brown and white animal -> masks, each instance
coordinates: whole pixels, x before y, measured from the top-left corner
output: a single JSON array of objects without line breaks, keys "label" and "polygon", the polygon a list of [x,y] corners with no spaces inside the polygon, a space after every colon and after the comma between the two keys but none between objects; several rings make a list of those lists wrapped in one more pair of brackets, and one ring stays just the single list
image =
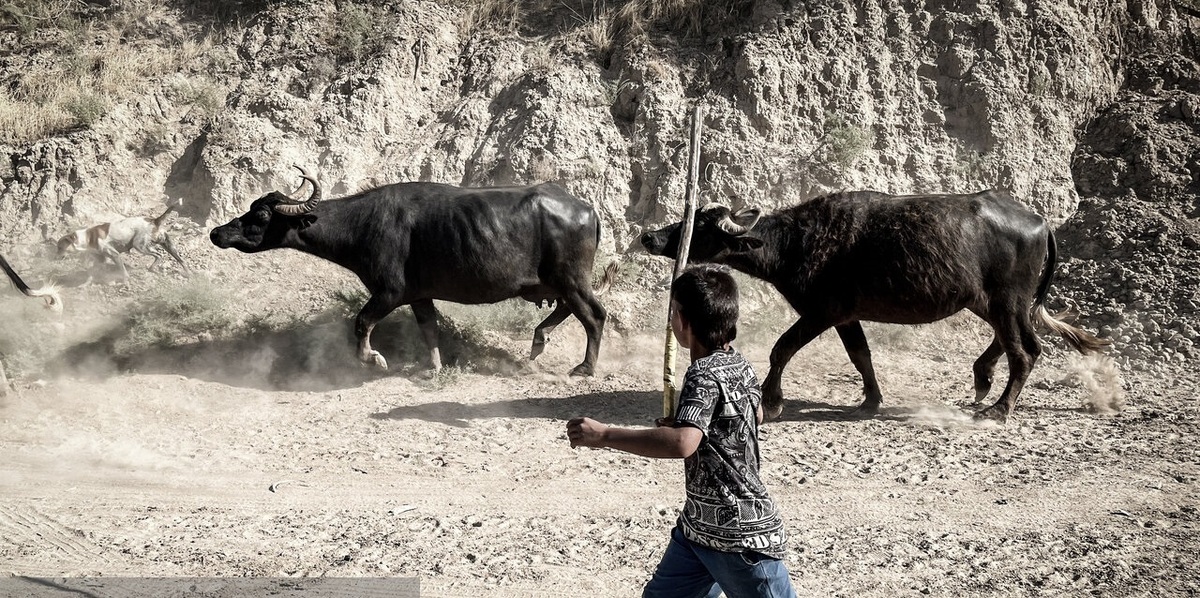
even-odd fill
[{"label": "brown and white animal", "polygon": [[191,271],[176,251],[169,237],[161,228],[170,212],[176,209],[172,205],[156,218],[142,217],[133,217],[96,225],[75,231],[60,238],[57,244],[59,258],[70,252],[86,252],[98,257],[98,263],[103,263],[108,258],[120,268],[123,279],[128,280],[128,273],[121,255],[133,249],[154,258],[149,270],[154,271],[162,256],[154,246],[160,246],[183,267],[185,272]]},{"label": "brown and white animal", "polygon": [[25,295],[31,297],[39,297],[43,298],[46,308],[56,312],[61,312],[63,308],[63,303],[56,286],[52,285],[46,285],[37,289],[30,288],[20,277],[10,265],[4,257],[0,254],[0,268],[2,268],[16,288]]},{"label": "brown and white animal", "polygon": [[[1041,350],[1034,324],[1061,334],[1073,348],[1087,355],[1110,343],[1050,315],[1043,306],[1056,266],[1056,240],[1045,220],[999,190],[975,194],[894,196],[873,192],[844,192],[824,196],[765,215],[755,208],[731,212],[729,207],[711,206],[697,212],[689,255],[693,261],[722,263],[774,285],[800,317],[778,340],[770,355],[770,369],[763,386],[763,407],[772,418],[782,410],[781,378],[783,369],[798,350],[832,326],[837,332],[851,360],[863,378],[865,399],[857,411],[874,415],[882,400],[861,321],[913,324],[934,322],[967,308],[992,326],[995,337],[973,366],[977,404],[988,394],[999,357],[1008,355],[1009,380],[998,401],[975,416],[1003,420],[1015,409],[1016,401]],[[676,256],[680,240],[679,223],[643,235],[640,242],[652,255]]]}]

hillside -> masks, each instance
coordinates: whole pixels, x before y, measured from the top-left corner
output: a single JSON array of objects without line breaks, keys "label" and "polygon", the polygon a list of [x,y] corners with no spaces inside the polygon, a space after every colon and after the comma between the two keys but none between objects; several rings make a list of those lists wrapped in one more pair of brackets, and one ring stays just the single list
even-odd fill
[{"label": "hillside", "polygon": [[[993,335],[987,325],[966,312],[923,327],[865,323],[885,401],[877,418],[855,418],[863,384],[833,332],[802,349],[783,374],[783,417],[761,426],[763,477],[785,516],[791,578],[801,596],[1195,595],[1200,455],[1196,448],[1200,309],[1200,7],[1192,0],[914,0],[807,3],[790,0],[395,0],[387,2],[271,0],[11,0],[0,3],[0,207],[0,251],[30,283],[58,283],[66,307],[60,314],[9,290],[0,299],[0,595],[51,586],[92,593],[130,578],[211,578],[204,587],[250,578],[417,578],[424,596],[636,596],[664,548],[683,490],[679,463],[568,447],[563,422],[584,414],[621,426],[648,426],[659,414],[667,260],[646,255],[638,235],[679,219],[685,187],[688,112],[704,106],[700,201],[776,208],[844,188],[910,193],[968,192],[1001,186],[1054,224],[1060,260],[1049,307],[1077,311],[1080,325],[1115,341],[1108,356],[1081,358],[1050,337],[1007,424],[973,420],[972,365]],[[389,371],[360,367],[353,350],[353,316],[367,298],[361,282],[339,266],[292,250],[249,255],[215,248],[208,235],[266,192],[297,188],[296,164],[314,172],[332,197],[398,180],[484,185],[557,181],[600,212],[604,224],[596,273],[614,258],[624,266],[603,302],[610,313],[595,377],[567,377],[584,347],[582,327],[571,317],[531,364],[530,329],[547,314],[523,300],[478,307],[439,303],[444,369],[433,374],[410,310],[400,309],[374,332]],[[151,273],[147,256],[129,256],[130,279],[54,255],[54,239],[76,228],[122,216],[158,214],[178,204],[167,228],[191,272],[171,262]],[[773,343],[796,317],[773,289],[739,274],[742,310],[737,345],[764,378]]]},{"label": "hillside", "polygon": [[[32,259],[41,240],[113,216],[157,213],[169,201],[182,201],[180,228],[197,234],[232,217],[263,192],[295,186],[294,164],[307,165],[335,196],[397,180],[426,180],[472,185],[559,181],[598,207],[606,223],[604,251],[634,264],[617,288],[628,290],[662,278],[664,265],[641,254],[636,236],[681,214],[686,165],[686,114],[696,100],[705,106],[701,200],[775,207],[846,187],[901,193],[966,192],[1000,186],[1064,228],[1060,251],[1070,262],[1056,294],[1124,344],[1117,350],[1144,358],[1168,347],[1167,359],[1195,357],[1197,282],[1194,272],[1196,238],[1198,68],[1195,59],[1195,18],[1166,2],[854,3],[809,7],[789,2],[736,2],[718,10],[696,1],[581,3],[502,0],[474,3],[412,1],[374,4],[320,2],[90,3],[26,1],[9,8],[0,76],[7,84],[0,178],[0,249]],[[22,6],[55,15],[56,20],[17,19]],[[212,259],[202,236],[189,249],[197,260]],[[1179,275],[1138,277],[1142,268]],[[1121,253],[1126,246],[1138,254],[1136,267]]]}]

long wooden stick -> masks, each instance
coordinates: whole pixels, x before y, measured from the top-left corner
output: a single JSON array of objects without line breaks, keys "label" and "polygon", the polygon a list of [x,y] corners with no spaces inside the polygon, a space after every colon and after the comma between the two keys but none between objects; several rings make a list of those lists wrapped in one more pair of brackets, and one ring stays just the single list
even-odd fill
[{"label": "long wooden stick", "polygon": [[[701,102],[697,101],[693,107],[691,127],[689,171],[685,195],[684,211],[680,234],[680,242],[673,273],[672,281],[681,275],[686,267],[692,234],[698,189],[699,167],[700,158]],[[668,306],[664,360],[664,371],[663,418],[671,418],[675,414],[678,391],[676,384],[676,367],[677,345],[671,326],[672,308],[669,301]]]}]

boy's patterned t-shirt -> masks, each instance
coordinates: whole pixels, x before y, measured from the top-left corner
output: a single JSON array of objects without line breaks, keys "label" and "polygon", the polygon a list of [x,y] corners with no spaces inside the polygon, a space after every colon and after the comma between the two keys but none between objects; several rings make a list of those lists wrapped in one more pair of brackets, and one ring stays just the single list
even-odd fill
[{"label": "boy's patterned t-shirt", "polygon": [[686,372],[675,420],[675,426],[688,425],[700,429],[705,435],[697,450],[685,460],[687,499],[680,517],[680,525],[686,538],[700,545],[725,552],[755,551],[775,558],[783,558],[786,540],[781,517],[759,476],[759,460],[757,410],[761,400],[761,391],[751,365],[735,349],[715,352],[693,362]]}]

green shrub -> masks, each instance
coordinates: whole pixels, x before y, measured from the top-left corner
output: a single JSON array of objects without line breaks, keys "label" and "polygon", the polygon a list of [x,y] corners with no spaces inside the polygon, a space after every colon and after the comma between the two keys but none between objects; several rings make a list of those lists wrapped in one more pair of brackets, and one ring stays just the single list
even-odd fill
[{"label": "green shrub", "polygon": [[543,319],[549,315],[550,310],[544,307],[540,310],[534,305],[521,299],[512,299],[493,304],[465,305],[450,303],[440,303],[439,308],[445,319],[450,319],[467,337],[478,336],[483,331],[489,331],[507,335],[518,335],[531,334],[534,327]]},{"label": "green shrub", "polygon": [[229,307],[233,301],[232,295],[226,290],[205,279],[192,279],[180,284],[162,285],[128,307],[128,328],[125,334],[115,339],[113,347],[117,356],[127,356],[151,347],[175,345],[193,341],[202,334],[218,337],[230,333],[238,324]]},{"label": "green shrub", "polygon": [[824,141],[826,153],[826,157],[829,161],[843,169],[849,169],[872,144],[872,138],[870,132],[867,128],[847,122],[844,118],[838,115],[828,115],[824,124]]},{"label": "green shrub", "polygon": [[190,106],[194,112],[201,120],[213,117],[224,108],[226,95],[223,89],[213,81],[203,76],[192,78],[178,76],[168,83],[167,88],[171,94],[179,103]]},{"label": "green shrub", "polygon": [[80,90],[78,94],[64,101],[64,107],[78,125],[84,127],[91,127],[101,119],[109,110],[109,102],[103,95],[84,90]]},{"label": "green shrub", "polygon": [[396,17],[385,8],[374,4],[364,4],[344,3],[337,12],[329,43],[333,53],[341,62],[356,63],[385,51],[392,42],[391,32],[395,27]]}]

